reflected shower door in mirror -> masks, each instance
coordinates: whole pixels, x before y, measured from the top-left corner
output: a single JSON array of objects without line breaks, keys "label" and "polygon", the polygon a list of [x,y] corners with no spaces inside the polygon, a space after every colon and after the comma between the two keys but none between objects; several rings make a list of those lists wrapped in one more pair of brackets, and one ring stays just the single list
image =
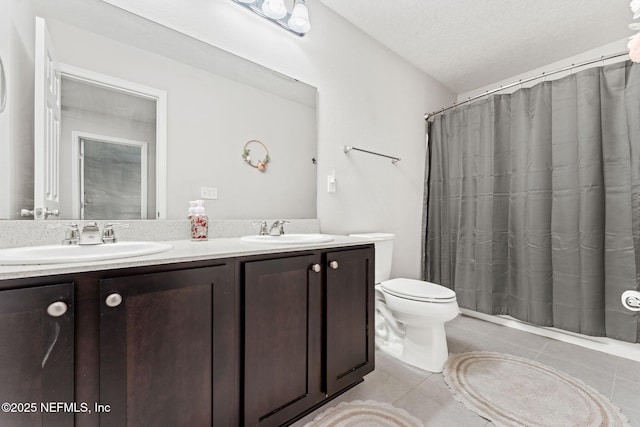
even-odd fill
[{"label": "reflected shower door in mirror", "polygon": [[78,166],[79,185],[73,195],[73,200],[79,208],[79,219],[99,219],[106,218],[129,219],[147,219],[148,194],[147,189],[147,168],[148,142],[121,139],[98,135],[84,135],[75,131],[73,140],[77,142],[74,152],[78,155],[77,162],[73,163]]}]

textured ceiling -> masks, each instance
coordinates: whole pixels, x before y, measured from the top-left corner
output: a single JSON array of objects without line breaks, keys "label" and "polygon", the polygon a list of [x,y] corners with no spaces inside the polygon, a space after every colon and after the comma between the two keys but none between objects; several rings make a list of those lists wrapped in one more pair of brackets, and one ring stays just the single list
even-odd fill
[{"label": "textured ceiling", "polygon": [[366,0],[319,0],[378,41],[443,84],[456,93],[463,93],[606,44],[620,40],[633,34],[627,27],[634,19],[627,0]]}]

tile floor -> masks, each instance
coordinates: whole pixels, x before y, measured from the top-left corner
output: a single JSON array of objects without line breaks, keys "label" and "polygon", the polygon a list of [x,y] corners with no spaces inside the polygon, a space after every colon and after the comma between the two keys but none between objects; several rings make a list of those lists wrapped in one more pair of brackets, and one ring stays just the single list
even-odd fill
[{"label": "tile floor", "polygon": [[[534,360],[570,374],[588,384],[613,401],[630,420],[632,426],[640,427],[640,363],[521,331],[465,316],[460,316],[446,325],[450,353],[479,350],[500,352]],[[376,370],[365,377],[365,381],[308,416],[295,423],[294,427],[302,426],[320,412],[343,401],[362,400],[370,399],[393,404],[406,410],[423,421],[426,427],[473,427],[493,426],[490,422],[468,410],[454,399],[444,382],[442,374],[434,374],[408,366],[377,350],[376,357]]]}]

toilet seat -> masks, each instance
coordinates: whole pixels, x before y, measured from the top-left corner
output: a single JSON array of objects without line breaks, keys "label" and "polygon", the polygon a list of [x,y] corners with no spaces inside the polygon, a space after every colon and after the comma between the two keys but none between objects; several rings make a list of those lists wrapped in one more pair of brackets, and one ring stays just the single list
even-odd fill
[{"label": "toilet seat", "polygon": [[456,301],[456,295],[454,291],[450,289],[440,285],[424,281],[412,279],[399,278],[381,282],[380,285],[384,291],[399,298],[409,299],[409,300],[433,303],[450,303]]}]

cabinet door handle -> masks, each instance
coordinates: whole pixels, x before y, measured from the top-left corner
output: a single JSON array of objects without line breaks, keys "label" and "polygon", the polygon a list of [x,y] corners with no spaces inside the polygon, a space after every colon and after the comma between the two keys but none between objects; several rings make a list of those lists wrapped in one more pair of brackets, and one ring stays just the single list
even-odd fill
[{"label": "cabinet door handle", "polygon": [[317,263],[315,263],[310,267],[313,272],[319,273],[322,269],[321,265]]},{"label": "cabinet door handle", "polygon": [[329,267],[335,270],[338,269],[339,265],[337,261],[334,260],[329,262]]},{"label": "cabinet door handle", "polygon": [[58,302],[51,303],[47,308],[47,313],[52,317],[59,317],[63,315],[67,312],[68,308],[67,304],[66,303],[61,301],[56,301]]},{"label": "cabinet door handle", "polygon": [[119,306],[122,302],[123,298],[122,297],[119,293],[113,293],[109,295],[108,295],[105,300],[106,305],[110,307],[115,307]]}]

